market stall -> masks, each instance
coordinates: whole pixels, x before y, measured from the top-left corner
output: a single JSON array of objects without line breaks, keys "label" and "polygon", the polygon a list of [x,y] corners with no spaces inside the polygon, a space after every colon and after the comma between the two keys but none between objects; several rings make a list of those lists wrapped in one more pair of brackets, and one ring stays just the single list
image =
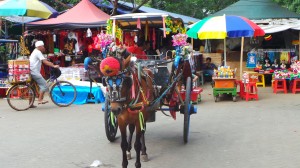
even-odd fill
[{"label": "market stall", "polygon": [[224,67],[222,66],[218,68],[219,69],[214,71],[213,82],[214,80],[213,89],[213,94],[215,101],[216,102],[220,101],[220,96],[221,98],[224,94],[231,95],[234,102],[237,100],[237,93],[236,84],[235,71],[237,71],[229,68],[231,67]]}]

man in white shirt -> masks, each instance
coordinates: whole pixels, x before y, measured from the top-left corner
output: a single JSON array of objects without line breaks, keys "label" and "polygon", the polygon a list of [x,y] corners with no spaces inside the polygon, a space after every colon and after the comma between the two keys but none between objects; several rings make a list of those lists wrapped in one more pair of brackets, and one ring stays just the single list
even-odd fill
[{"label": "man in white shirt", "polygon": [[[43,63],[48,66],[55,68],[59,68],[59,66],[54,64],[46,59],[42,54],[45,50],[43,41],[38,41],[35,43],[35,47],[36,47],[32,53],[31,54],[29,59],[30,61],[30,70],[32,78],[32,79],[36,81],[40,89],[40,91],[38,99],[38,104],[44,104],[49,102],[47,101],[43,101],[43,98],[46,91],[48,91],[48,87],[47,86],[46,81],[43,77],[40,72],[42,63]],[[34,105],[33,107],[35,107]]]}]

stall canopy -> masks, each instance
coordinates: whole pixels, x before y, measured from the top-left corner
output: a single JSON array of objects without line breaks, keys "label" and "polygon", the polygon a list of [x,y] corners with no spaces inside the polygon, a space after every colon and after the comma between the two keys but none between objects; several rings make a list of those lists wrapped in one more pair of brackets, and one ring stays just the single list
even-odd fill
[{"label": "stall canopy", "polygon": [[92,3],[88,0],[83,0],[80,2],[75,6],[66,12],[60,15],[56,18],[40,21],[28,23],[26,26],[30,28],[37,28],[35,27],[42,28],[75,28],[98,27],[106,24],[106,22],[110,17],[109,15],[99,9]]},{"label": "stall canopy", "polygon": [[127,14],[111,16],[111,18],[109,19],[116,20],[118,25],[123,28],[136,28],[138,23],[138,19],[140,19],[140,23],[141,25],[145,25],[147,24],[151,27],[155,27],[159,28],[163,27],[164,23],[163,18],[168,17],[169,17],[174,21],[175,21],[183,23],[182,19],[180,18],[176,18],[166,13],[130,13],[132,14]]},{"label": "stall canopy", "polygon": [[271,0],[241,0],[237,2],[211,15],[214,16],[220,16],[225,14],[228,15],[236,15],[243,16],[247,18],[252,20],[255,19],[272,19],[293,18],[300,18],[300,15],[280,6],[276,3]]},{"label": "stall canopy", "polygon": [[266,34],[279,32],[284,31],[290,29],[298,30],[300,26],[300,14],[295,13],[287,9],[282,7],[275,2],[271,0],[241,0],[211,15],[212,16],[220,16],[225,14],[228,15],[236,15],[243,16],[250,19],[257,24],[264,30]]}]

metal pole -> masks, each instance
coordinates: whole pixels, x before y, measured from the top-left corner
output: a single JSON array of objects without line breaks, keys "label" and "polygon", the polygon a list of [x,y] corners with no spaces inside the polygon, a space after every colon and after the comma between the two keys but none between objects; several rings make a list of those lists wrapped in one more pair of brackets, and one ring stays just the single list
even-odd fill
[{"label": "metal pole", "polygon": [[6,19],[5,22],[5,31],[4,29],[5,33],[5,39],[9,38],[8,37],[7,23]]},{"label": "metal pole", "polygon": [[298,34],[299,38],[298,45],[298,58],[296,59],[300,60],[299,56],[300,58],[300,31],[298,31],[299,36]]},{"label": "metal pole", "polygon": [[226,38],[224,38],[224,66],[226,66],[226,53],[227,55],[226,46]]},{"label": "metal pole", "polygon": [[244,41],[244,37],[242,37],[241,42],[241,48],[240,61],[240,79],[242,79],[242,71],[243,59],[243,55]]}]

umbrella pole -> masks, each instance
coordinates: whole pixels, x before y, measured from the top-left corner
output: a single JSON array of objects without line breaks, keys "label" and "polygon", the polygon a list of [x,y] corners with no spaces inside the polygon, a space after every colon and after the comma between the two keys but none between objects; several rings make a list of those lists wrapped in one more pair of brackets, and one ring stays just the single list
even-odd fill
[{"label": "umbrella pole", "polygon": [[240,79],[242,79],[242,71],[243,59],[243,55],[244,41],[244,37],[242,37],[241,40],[241,48],[240,61]]},{"label": "umbrella pole", "polygon": [[193,38],[191,38],[192,50],[194,47],[194,42]]},{"label": "umbrella pole", "polygon": [[2,34],[2,17],[0,17],[0,38]]},{"label": "umbrella pole", "polygon": [[22,17],[22,36],[23,36],[25,28],[24,17],[23,15]]},{"label": "umbrella pole", "polygon": [[226,38],[224,38],[224,66],[226,66],[226,53],[227,55],[226,46]]},{"label": "umbrella pole", "polygon": [[298,56],[297,60],[300,60],[300,31],[297,33],[299,33],[298,36],[299,40],[298,45],[298,49],[299,53],[298,51]]}]

